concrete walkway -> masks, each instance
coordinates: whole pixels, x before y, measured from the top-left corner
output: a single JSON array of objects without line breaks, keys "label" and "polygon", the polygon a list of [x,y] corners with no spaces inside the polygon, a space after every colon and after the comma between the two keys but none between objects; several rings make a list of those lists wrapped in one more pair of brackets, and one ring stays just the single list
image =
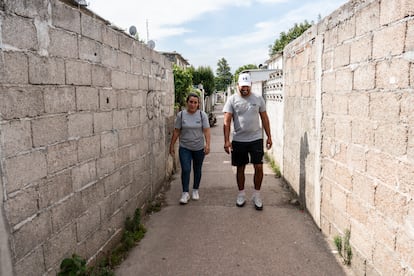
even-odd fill
[{"label": "concrete walkway", "polygon": [[[350,275],[332,252],[332,242],[325,239],[309,215],[289,203],[291,196],[289,190],[285,189],[281,180],[275,177],[271,169],[266,164],[264,178],[261,192],[264,204],[264,211],[256,211],[250,200],[243,208],[236,207],[237,186],[235,180],[235,169],[230,164],[230,156],[224,153],[222,127],[223,117],[221,111],[222,105],[217,105],[216,110],[218,124],[212,128],[211,152],[205,160],[200,188],[200,201],[191,201],[186,205],[178,204],[181,193],[180,171],[175,175],[170,188],[166,193],[167,206],[157,213],[153,214],[146,223],[147,232],[143,240],[130,253],[128,257],[115,272],[118,276],[155,275],[303,275],[336,275]],[[250,164],[247,169],[246,188],[248,199],[252,194],[253,168]]]}]

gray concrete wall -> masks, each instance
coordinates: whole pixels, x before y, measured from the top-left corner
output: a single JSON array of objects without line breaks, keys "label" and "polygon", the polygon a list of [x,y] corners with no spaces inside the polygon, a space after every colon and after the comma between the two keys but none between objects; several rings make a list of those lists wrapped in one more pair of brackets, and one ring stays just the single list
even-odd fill
[{"label": "gray concrete wall", "polygon": [[353,254],[351,268],[359,275],[414,275],[414,142],[414,64],[414,2],[407,0],[371,0],[361,1],[353,0],[338,9],[285,48],[284,53],[285,96],[284,129],[284,177],[299,194],[303,193],[307,208],[323,231],[331,239],[336,235],[343,235],[346,229],[350,229]]},{"label": "gray concrete wall", "polygon": [[173,76],[170,62],[161,55],[135,40],[123,32],[111,28],[106,21],[86,11],[57,0],[16,1],[6,0],[0,3],[0,179],[2,198],[0,212],[0,229],[1,275],[11,275],[7,272],[12,266],[15,275],[38,275],[55,273],[62,259],[75,252],[92,262],[117,241],[127,216],[132,216],[136,208],[142,208],[160,189],[173,168],[167,145],[172,129],[174,98]]}]

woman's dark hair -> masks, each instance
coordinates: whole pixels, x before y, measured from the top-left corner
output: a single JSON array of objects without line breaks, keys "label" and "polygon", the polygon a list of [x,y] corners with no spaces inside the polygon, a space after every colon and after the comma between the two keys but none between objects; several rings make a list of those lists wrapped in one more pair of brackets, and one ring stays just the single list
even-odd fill
[{"label": "woman's dark hair", "polygon": [[186,102],[188,102],[191,96],[192,97],[196,97],[200,102],[200,96],[198,94],[194,93],[189,93],[186,99]]}]

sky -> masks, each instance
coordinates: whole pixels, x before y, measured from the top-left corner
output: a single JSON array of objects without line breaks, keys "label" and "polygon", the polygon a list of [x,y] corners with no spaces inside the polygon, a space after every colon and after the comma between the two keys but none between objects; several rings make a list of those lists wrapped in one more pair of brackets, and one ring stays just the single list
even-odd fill
[{"label": "sky", "polygon": [[297,23],[301,23],[305,21],[317,23],[319,15],[323,18],[331,13],[347,2],[347,0],[208,0],[149,0],[145,1],[129,0],[116,1],[112,0],[87,0],[88,8],[114,25],[128,32],[130,26],[135,26],[141,40],[155,42],[155,50],[162,52],[176,52],[180,54],[192,65],[196,68],[202,66],[211,68],[216,73],[218,61],[222,58],[226,59],[233,74],[241,66],[249,64],[261,65],[269,59],[269,48],[279,36],[281,32],[286,32]]}]

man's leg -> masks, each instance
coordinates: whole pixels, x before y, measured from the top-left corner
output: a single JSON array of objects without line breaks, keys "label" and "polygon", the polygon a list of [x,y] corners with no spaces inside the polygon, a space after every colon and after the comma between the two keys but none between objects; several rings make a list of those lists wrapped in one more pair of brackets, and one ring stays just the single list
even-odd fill
[{"label": "man's leg", "polygon": [[244,190],[245,182],[245,165],[241,165],[243,166],[237,166],[237,172],[236,176],[238,188],[240,192],[241,191]]},{"label": "man's leg", "polygon": [[263,164],[254,164],[254,171],[255,169],[254,178],[254,186],[255,190],[260,190],[263,178]]}]

